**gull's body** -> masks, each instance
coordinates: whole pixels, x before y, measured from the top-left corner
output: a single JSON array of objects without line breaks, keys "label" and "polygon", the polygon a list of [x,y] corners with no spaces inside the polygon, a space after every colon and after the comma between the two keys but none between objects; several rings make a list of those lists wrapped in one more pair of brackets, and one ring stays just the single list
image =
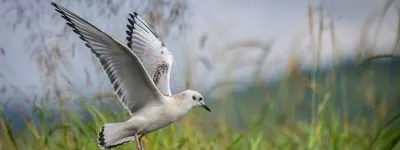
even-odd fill
[{"label": "gull's body", "polygon": [[150,106],[145,108],[141,111],[136,113],[135,114],[132,118],[127,121],[128,122],[137,128],[138,131],[137,131],[139,135],[144,135],[153,131],[157,130],[170,124],[178,120],[184,116],[191,108],[191,107],[186,106],[186,107],[179,104],[178,104],[180,100],[174,99],[177,97],[166,97],[165,101],[167,102],[162,105],[158,105]]},{"label": "gull's body", "polygon": [[134,140],[136,141],[138,149],[142,149],[141,139],[144,135],[162,128],[180,119],[194,107],[203,107],[210,112],[210,110],[205,104],[201,94],[195,91],[189,90],[173,95],[171,93],[169,85],[170,74],[172,63],[172,55],[149,27],[146,22],[135,13],[134,15],[130,14],[129,22],[126,33],[128,42],[127,47],[67,9],[52,2],[51,3],[66,21],[76,34],[78,34],[88,48],[95,54],[109,79],[114,92],[125,108],[131,116],[128,121],[116,123],[107,123],[100,129],[98,140],[100,148],[107,149],[112,148]]}]

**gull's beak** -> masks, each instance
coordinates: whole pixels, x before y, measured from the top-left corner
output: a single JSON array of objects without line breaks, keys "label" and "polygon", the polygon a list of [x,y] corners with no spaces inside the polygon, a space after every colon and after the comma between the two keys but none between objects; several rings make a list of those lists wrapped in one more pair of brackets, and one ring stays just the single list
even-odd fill
[{"label": "gull's beak", "polygon": [[200,106],[202,107],[208,111],[211,112],[210,108],[206,105],[204,104]]}]

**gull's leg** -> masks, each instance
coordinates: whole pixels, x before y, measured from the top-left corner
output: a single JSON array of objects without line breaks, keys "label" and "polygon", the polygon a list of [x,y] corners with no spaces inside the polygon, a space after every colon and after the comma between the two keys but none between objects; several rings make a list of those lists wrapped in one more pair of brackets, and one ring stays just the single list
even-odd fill
[{"label": "gull's leg", "polygon": [[142,149],[141,145],[142,147],[141,142],[140,140],[141,136],[138,136],[136,133],[135,138],[137,149],[138,150],[142,150]]},{"label": "gull's leg", "polygon": [[143,135],[140,135],[138,139],[139,143],[141,148],[143,149],[142,140]]}]

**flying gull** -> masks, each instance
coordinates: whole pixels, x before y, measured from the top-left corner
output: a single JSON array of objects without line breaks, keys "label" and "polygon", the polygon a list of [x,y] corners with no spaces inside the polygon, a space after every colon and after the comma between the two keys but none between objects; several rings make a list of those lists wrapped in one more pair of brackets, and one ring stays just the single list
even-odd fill
[{"label": "flying gull", "polygon": [[127,34],[128,45],[124,45],[69,10],[53,2],[51,2],[55,9],[74,31],[97,58],[109,79],[114,92],[120,101],[132,117],[125,122],[111,123],[106,123],[100,130],[98,137],[98,146],[102,149],[108,149],[116,147],[133,140],[136,140],[137,149],[142,149],[142,145],[141,138],[147,134],[167,126],[183,117],[193,108],[198,107],[202,107],[209,111],[211,110],[206,106],[202,95],[198,92],[189,89],[174,95],[171,94],[169,85],[170,73],[172,62],[172,55],[165,46],[142,18],[135,13],[130,15],[128,27]]}]

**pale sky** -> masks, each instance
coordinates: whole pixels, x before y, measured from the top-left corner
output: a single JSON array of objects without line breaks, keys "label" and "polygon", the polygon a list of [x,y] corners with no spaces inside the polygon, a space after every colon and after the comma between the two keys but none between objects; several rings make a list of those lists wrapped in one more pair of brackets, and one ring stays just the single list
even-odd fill
[{"label": "pale sky", "polygon": [[[312,63],[309,52],[304,43],[308,43],[307,8],[308,0],[229,0],[214,1],[210,0],[197,1],[193,0],[189,4],[189,10],[192,14],[188,21],[192,27],[185,37],[170,37],[164,40],[168,48],[175,56],[172,73],[172,85],[173,93],[184,89],[183,74],[183,64],[187,63],[183,57],[182,52],[197,47],[198,41],[203,33],[209,34],[210,45],[215,47],[207,49],[204,55],[213,55],[209,51],[220,48],[227,44],[240,40],[253,39],[264,41],[275,41],[265,66],[269,73],[274,74],[281,72],[286,66],[289,54],[297,54],[302,60],[302,65],[308,66]],[[0,23],[0,47],[6,51],[6,57],[0,55],[0,72],[4,77],[0,79],[0,84],[12,84],[30,92],[39,94],[43,91],[37,88],[41,85],[38,69],[35,64],[26,53],[30,47],[24,44],[27,33],[41,31],[28,31],[22,27],[12,31],[7,22],[15,20],[15,12],[6,15]],[[379,11],[383,3],[377,0],[326,0],[323,7],[335,18],[337,39],[344,55],[351,55],[356,52],[351,49],[357,44],[360,34],[362,24],[365,20],[368,13],[372,11]],[[123,11],[113,20],[105,20],[105,16],[96,16],[90,11],[97,8],[86,8],[70,5],[67,7],[104,31],[125,43],[125,27],[127,14],[134,11],[125,6]],[[78,87],[83,87],[86,79],[82,68],[89,68],[92,74],[94,70],[90,59],[92,55],[75,34],[71,32],[68,41],[60,41],[62,47],[69,47],[74,43],[77,48],[76,57],[73,61],[73,70],[66,73]],[[392,6],[381,28],[379,36],[379,47],[390,47],[396,35],[397,16]],[[219,78],[226,78],[224,74],[218,74],[227,65],[220,61],[221,65],[216,65],[215,71],[208,73],[201,66],[197,69],[195,83],[204,86],[199,88],[206,88]],[[49,23],[48,18],[41,17],[38,24],[42,29],[58,31],[62,30],[62,24],[66,22],[60,19],[55,23]],[[330,35],[324,34],[323,59],[329,66],[331,56]],[[257,51],[253,52],[241,51],[244,61],[253,61],[252,57],[257,56]],[[236,78],[242,77],[249,78],[251,74],[251,67],[234,74]],[[49,4],[40,8],[50,15],[56,13]],[[300,43],[293,52],[288,50],[289,46],[293,41]],[[214,77],[204,85],[204,77],[207,73]],[[388,49],[381,49],[376,53],[389,53]],[[94,87],[86,91],[98,91]],[[52,40],[46,40],[46,43],[52,43]],[[317,15],[313,19],[318,22]],[[0,8],[6,6],[0,4]]]}]

